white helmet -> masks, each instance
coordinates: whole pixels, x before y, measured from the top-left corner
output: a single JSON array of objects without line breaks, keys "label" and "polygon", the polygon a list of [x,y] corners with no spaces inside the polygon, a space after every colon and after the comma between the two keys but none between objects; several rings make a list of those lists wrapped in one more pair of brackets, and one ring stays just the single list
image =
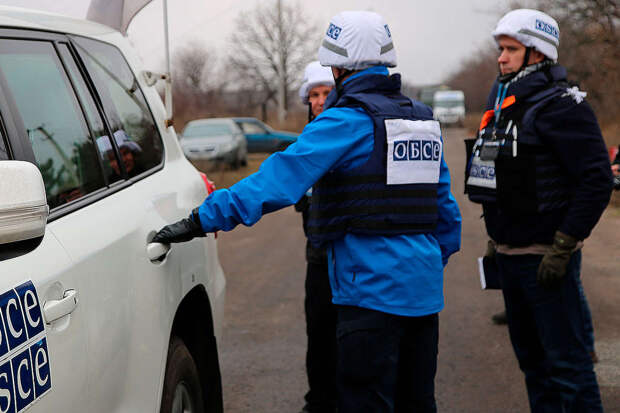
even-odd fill
[{"label": "white helmet", "polygon": [[308,99],[310,90],[315,87],[320,85],[331,86],[335,86],[333,75],[330,69],[321,65],[319,61],[313,61],[307,65],[305,69],[303,81],[299,91],[299,95],[303,104],[308,104]]},{"label": "white helmet", "polygon": [[377,65],[384,65],[390,67],[396,66],[396,54],[388,26],[382,17],[377,13],[365,11],[346,11],[338,14],[332,18],[318,53],[320,64],[324,66],[331,66],[351,70],[360,70]]},{"label": "white helmet", "polygon": [[558,23],[550,16],[540,11],[531,9],[518,9],[509,12],[501,18],[492,34],[497,42],[501,35],[505,35],[515,39],[527,47],[532,47],[553,61],[557,60],[560,33]]}]

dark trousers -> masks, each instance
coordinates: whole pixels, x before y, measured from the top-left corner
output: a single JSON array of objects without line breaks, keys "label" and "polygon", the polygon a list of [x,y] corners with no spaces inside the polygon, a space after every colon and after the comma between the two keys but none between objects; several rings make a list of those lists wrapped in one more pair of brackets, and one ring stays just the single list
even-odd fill
[{"label": "dark trousers", "polygon": [[332,301],[327,262],[320,264],[309,262],[307,266],[307,272],[305,286],[306,295],[305,302],[307,340],[306,367],[309,386],[309,390],[305,396],[306,404],[305,408],[312,413],[334,412],[337,406],[337,388],[336,379],[337,357],[336,334],[336,309]]},{"label": "dark trousers", "polygon": [[421,317],[403,317],[357,307],[338,306],[338,324],[337,328],[338,346],[339,413],[387,413],[398,412],[417,413],[436,412],[436,405],[434,395],[434,379],[436,372],[438,348],[438,314]]},{"label": "dark trousers", "polygon": [[535,413],[578,413],[603,412],[599,390],[591,358],[588,352],[588,339],[584,319],[590,315],[585,313],[580,293],[580,277],[581,251],[572,254],[565,279],[555,288],[547,290],[538,286],[536,280],[537,271],[542,255],[524,255],[514,256],[498,254],[497,259],[506,307],[510,338],[521,369],[524,373],[531,411]]}]

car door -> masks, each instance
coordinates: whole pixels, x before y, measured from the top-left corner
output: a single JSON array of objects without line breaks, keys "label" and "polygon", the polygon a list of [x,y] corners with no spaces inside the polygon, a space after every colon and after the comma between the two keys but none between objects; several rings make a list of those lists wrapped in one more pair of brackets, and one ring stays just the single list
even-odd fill
[{"label": "car door", "polygon": [[[0,412],[18,412],[27,408],[32,412],[81,412],[88,401],[87,374],[88,347],[86,307],[79,296],[85,290],[87,274],[74,272],[74,263],[55,233],[62,228],[62,221],[51,218],[41,244],[33,251],[0,261],[0,389]],[[0,108],[2,120],[2,132],[14,159],[27,160],[38,165],[43,175],[48,201],[53,207],[74,202],[105,187],[102,176],[97,174],[98,163],[88,156],[94,144],[89,138],[78,106],[54,46],[55,35],[0,30]],[[62,311],[50,311],[50,305],[59,303]],[[2,249],[16,248],[10,245]]]},{"label": "car door", "polygon": [[[88,384],[91,397],[87,412],[156,411],[159,405],[161,387],[172,323],[181,297],[201,280],[206,279],[205,246],[200,240],[174,246],[163,260],[150,260],[147,251],[150,240],[158,229],[187,215],[206,195],[206,189],[195,169],[182,157],[164,162],[164,148],[161,134],[141,86],[121,51],[113,45],[81,37],[71,37],[72,50],[83,64],[82,68],[94,91],[110,136],[119,153],[120,164],[107,169],[111,176],[122,175],[118,190],[99,202],[99,206],[90,211],[85,208],[71,215],[71,224],[59,238],[78,266],[91,275],[87,294],[91,304],[89,312],[93,322],[89,325],[88,344],[97,352],[89,360]],[[78,229],[85,235],[80,238],[71,232]],[[115,149],[105,146],[111,158]],[[168,138],[177,141],[170,128]],[[156,96],[156,90],[146,90]]]},{"label": "car door", "polygon": [[245,134],[248,144],[248,152],[267,152],[271,150],[272,144],[271,138],[266,128],[256,121],[250,120],[243,120],[239,122]]}]

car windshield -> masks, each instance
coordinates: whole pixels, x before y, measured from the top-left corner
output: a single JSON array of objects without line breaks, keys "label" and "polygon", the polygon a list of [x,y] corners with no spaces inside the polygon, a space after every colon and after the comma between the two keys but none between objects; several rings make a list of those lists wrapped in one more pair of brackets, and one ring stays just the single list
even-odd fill
[{"label": "car windshield", "polygon": [[202,124],[190,125],[184,130],[183,135],[184,138],[201,137],[209,137],[225,135],[232,135],[232,130],[229,124],[221,123],[214,123],[212,124]]},{"label": "car windshield", "polygon": [[464,101],[460,100],[443,100],[441,101],[435,101],[434,103],[434,107],[448,108],[452,108],[462,106]]}]

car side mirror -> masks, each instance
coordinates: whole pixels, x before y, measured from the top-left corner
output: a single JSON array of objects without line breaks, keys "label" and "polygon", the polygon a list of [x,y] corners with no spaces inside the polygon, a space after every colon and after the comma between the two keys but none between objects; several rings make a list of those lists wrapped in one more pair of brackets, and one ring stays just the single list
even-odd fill
[{"label": "car side mirror", "polygon": [[12,161],[0,161],[0,260],[4,255],[6,259],[6,253],[14,247],[24,253],[24,245],[31,246],[30,250],[38,245],[44,235],[49,211],[43,179],[39,170],[34,164],[27,162],[10,160]]}]

